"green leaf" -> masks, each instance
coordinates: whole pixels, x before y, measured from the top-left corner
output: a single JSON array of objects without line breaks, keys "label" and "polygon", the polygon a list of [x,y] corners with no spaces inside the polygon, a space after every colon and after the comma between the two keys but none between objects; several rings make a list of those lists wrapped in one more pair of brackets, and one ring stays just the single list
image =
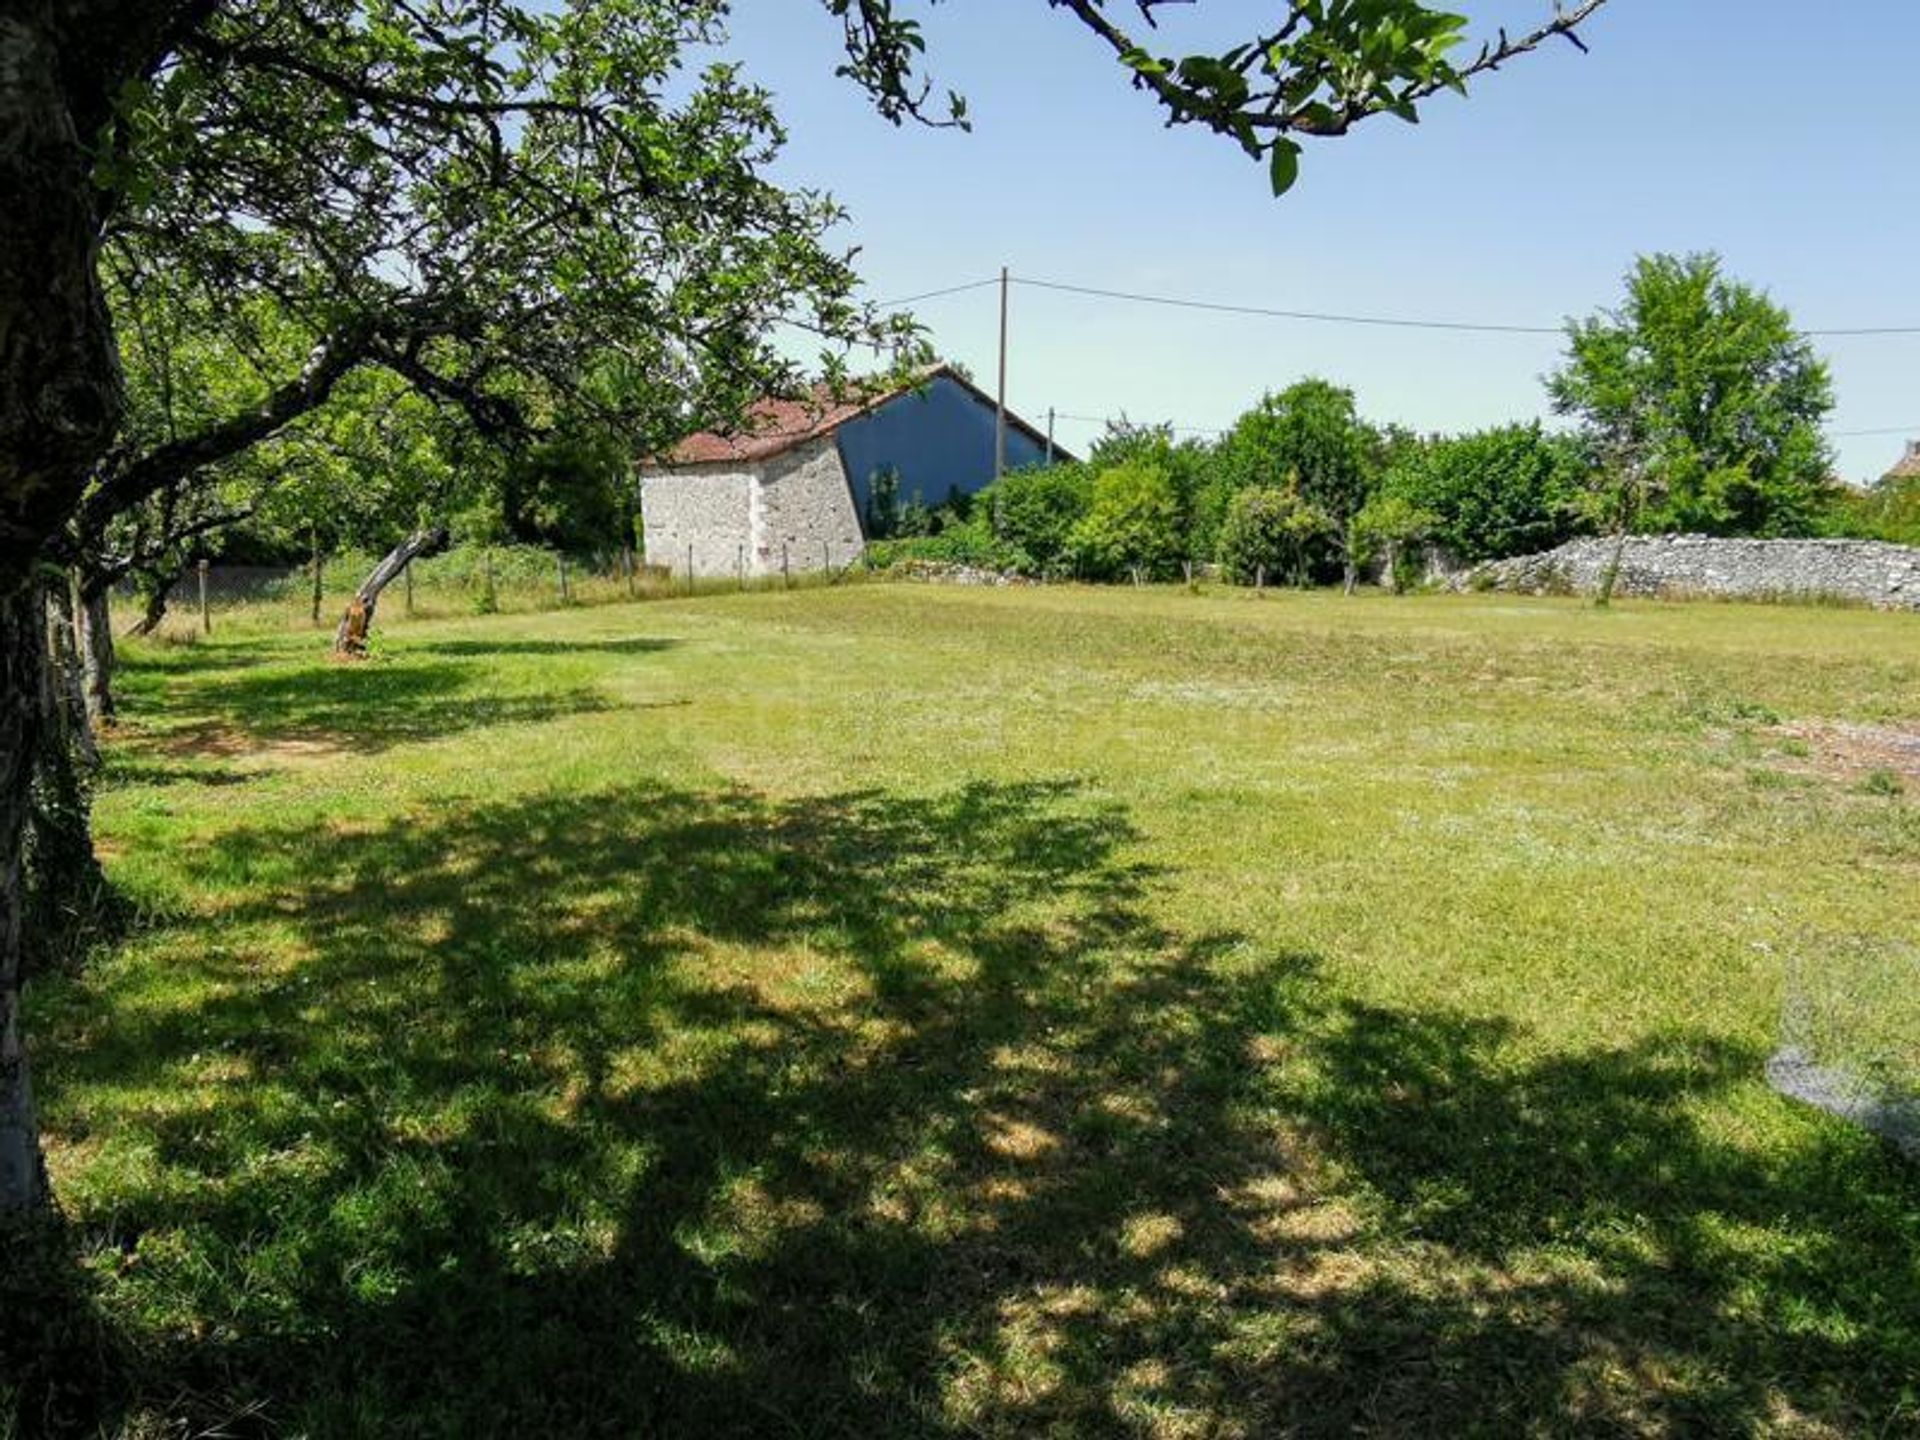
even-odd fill
[{"label": "green leaf", "polygon": [[1273,196],[1278,197],[1290,190],[1298,179],[1301,148],[1297,142],[1285,138],[1274,141],[1270,159],[1270,178]]}]

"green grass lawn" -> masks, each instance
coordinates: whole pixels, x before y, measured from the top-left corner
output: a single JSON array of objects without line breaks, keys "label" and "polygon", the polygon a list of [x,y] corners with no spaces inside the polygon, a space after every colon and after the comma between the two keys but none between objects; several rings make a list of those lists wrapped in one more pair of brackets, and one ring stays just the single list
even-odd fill
[{"label": "green grass lawn", "polygon": [[126,945],[29,996],[52,1169],[77,1236],[120,1422],[146,1434],[664,1435],[1885,1434],[1920,1431],[1920,1173],[1866,1134],[1772,1094],[1762,1069],[1779,1036],[1783,957],[1920,930],[1920,781],[1846,739],[1920,730],[1920,618],[1827,609],[1625,605],[1605,614],[1569,601],[856,586],[390,628],[369,664],[327,664],[320,636],[278,633],[127,651],[123,725],[98,802],[102,852],[144,921]]}]

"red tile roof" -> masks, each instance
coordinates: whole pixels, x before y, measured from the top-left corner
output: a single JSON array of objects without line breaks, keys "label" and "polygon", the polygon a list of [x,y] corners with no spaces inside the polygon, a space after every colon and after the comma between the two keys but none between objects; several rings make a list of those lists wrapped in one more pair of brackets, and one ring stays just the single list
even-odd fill
[{"label": "red tile roof", "polygon": [[812,439],[832,432],[844,423],[940,375],[951,373],[947,366],[935,366],[909,384],[862,395],[858,392],[836,401],[827,385],[819,384],[804,398],[769,398],[754,402],[738,430],[697,432],[678,443],[660,462],[670,466],[756,461],[772,457]]},{"label": "red tile roof", "polygon": [[[704,431],[686,437],[663,457],[651,457],[644,463],[671,467],[724,463],[750,463],[770,458],[815,438],[828,435],[847,422],[942,377],[952,379],[985,404],[994,405],[994,399],[947,363],[929,366],[906,384],[862,394],[857,389],[845,398],[835,400],[829,387],[817,384],[806,398],[765,398],[750,407],[742,425],[734,431]],[[1022,431],[1038,443],[1045,443],[1041,432],[1008,411],[1008,427]],[[1073,458],[1061,447],[1054,447],[1063,459]]]}]

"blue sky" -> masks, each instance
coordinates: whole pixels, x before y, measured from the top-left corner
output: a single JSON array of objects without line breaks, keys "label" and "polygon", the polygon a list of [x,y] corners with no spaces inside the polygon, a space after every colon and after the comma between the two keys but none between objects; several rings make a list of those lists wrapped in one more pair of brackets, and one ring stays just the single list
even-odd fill
[{"label": "blue sky", "polygon": [[[1276,202],[1260,169],[1216,136],[1167,128],[1088,33],[1038,0],[896,0],[924,20],[936,79],[968,95],[973,133],[891,128],[834,69],[839,31],[813,0],[737,0],[731,51],[776,95],[792,135],[779,178],[832,192],[852,213],[841,240],[858,247],[872,297],[885,299],[992,276],[1003,263],[1027,277],[1274,307],[1539,325],[1615,303],[1632,257],[1652,250],[1719,250],[1733,274],[1766,288],[1805,328],[1920,324],[1920,113],[1912,71],[1920,51],[1920,5],[1911,0],[1614,0],[1587,29],[1589,56],[1562,44],[1482,80],[1471,98],[1432,101],[1417,128],[1386,118],[1343,140],[1310,143],[1298,188]],[[1545,414],[1540,379],[1559,355],[1556,338],[1406,332],[1171,311],[1016,288],[1009,394],[1016,409],[1223,427],[1265,390],[1317,373],[1353,387],[1369,417],[1429,429],[1460,429]],[[1820,340],[1836,379],[1835,433],[1896,426],[1920,437],[1920,335]],[[915,307],[940,351],[992,379],[997,298],[986,289]],[[1212,0],[1165,23],[1169,50],[1257,24],[1273,0]],[[1881,473],[1900,452],[1902,434],[1836,438],[1840,473],[1856,480]],[[1458,0],[1479,31],[1528,26],[1550,0]],[[1062,441],[1083,446],[1101,427],[1062,420]]]}]

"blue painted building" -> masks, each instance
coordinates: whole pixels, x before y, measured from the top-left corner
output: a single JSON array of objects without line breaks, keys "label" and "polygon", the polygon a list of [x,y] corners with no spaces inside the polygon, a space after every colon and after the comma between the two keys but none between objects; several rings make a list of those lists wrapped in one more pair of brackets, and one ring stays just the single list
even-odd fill
[{"label": "blue painted building", "polygon": [[[857,514],[867,516],[874,477],[889,468],[898,478],[898,498],[902,503],[918,500],[930,506],[942,505],[952,494],[971,495],[991,483],[996,472],[994,400],[948,368],[933,372],[921,387],[898,394],[837,426],[835,437]],[[1009,471],[1043,465],[1048,459],[1046,436],[1009,412],[1006,436],[1006,464]]]}]

